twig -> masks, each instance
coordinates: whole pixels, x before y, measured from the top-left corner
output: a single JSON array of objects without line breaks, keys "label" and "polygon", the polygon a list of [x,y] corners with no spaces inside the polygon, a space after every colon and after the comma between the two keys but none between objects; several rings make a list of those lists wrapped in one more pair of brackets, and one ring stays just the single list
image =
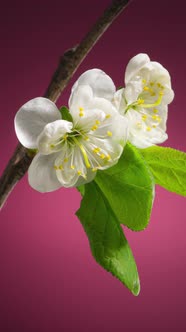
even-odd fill
[{"label": "twig", "polygon": [[[84,38],[79,45],[71,49],[64,53],[60,60],[59,64],[53,76],[44,96],[45,97],[55,102],[58,98],[67,85],[69,81],[83,60],[95,44],[114,20],[128,4],[130,0],[113,0],[111,4],[105,11],[92,28]],[[26,172],[35,154],[30,155],[29,151],[20,144],[19,143],[13,155],[5,169],[0,180],[0,208],[2,207],[8,196],[14,187],[17,182],[21,179]]]}]

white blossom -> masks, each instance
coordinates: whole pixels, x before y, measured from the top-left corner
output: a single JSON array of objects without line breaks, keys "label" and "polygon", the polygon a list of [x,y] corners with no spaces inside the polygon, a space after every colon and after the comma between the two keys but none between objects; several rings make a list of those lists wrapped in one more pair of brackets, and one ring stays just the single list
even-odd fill
[{"label": "white blossom", "polygon": [[69,101],[69,111],[72,117],[72,122],[63,120],[59,111],[54,103],[47,99],[40,97],[31,100],[21,107],[17,113],[15,119],[15,128],[18,139],[26,148],[33,149],[37,149],[38,151],[31,164],[28,172],[30,185],[35,189],[41,192],[47,192],[55,190],[61,187],[68,187],[77,186],[90,181],[95,177],[97,169],[103,170],[112,166],[118,161],[128,137],[128,120],[121,116],[111,102],[115,91],[115,87],[110,77],[100,70],[96,69],[92,69],[84,73],[74,85],[72,91]]},{"label": "white blossom", "polygon": [[125,88],[118,90],[114,96],[114,102],[119,112],[127,118],[129,122],[129,141],[136,146],[140,148],[145,148],[152,145],[164,142],[167,138],[166,127],[168,105],[173,99],[174,93],[171,87],[171,81],[169,73],[162,65],[157,62],[150,61],[150,58],[145,54],[138,54],[130,60],[126,68],[125,77]]}]

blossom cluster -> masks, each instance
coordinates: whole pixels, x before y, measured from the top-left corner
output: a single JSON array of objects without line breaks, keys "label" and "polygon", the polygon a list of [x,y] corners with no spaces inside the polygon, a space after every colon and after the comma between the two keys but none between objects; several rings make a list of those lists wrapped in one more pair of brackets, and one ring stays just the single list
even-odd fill
[{"label": "blossom cluster", "polygon": [[30,166],[28,174],[30,185],[39,192],[50,192],[62,187],[75,187],[93,180],[97,171],[106,169],[117,163],[124,149],[126,142],[130,142],[138,148],[144,148],[164,142],[167,138],[166,127],[168,107],[174,97],[169,73],[161,64],[154,62],[145,54],[138,54],[130,60],[126,68],[125,77],[125,87],[117,90],[111,78],[100,69],[91,69],[82,74],[73,86],[69,100],[69,119],[65,120],[54,103],[47,99],[40,97],[30,100],[20,108],[15,117],[15,130],[18,138],[22,145],[29,149],[35,149],[37,153]]}]

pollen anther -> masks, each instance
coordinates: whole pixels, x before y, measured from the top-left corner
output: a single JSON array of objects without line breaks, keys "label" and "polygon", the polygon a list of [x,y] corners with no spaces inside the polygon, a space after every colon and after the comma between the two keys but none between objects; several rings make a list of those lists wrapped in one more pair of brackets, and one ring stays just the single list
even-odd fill
[{"label": "pollen anther", "polygon": [[98,126],[97,125],[93,125],[95,126],[92,126],[91,130],[93,131],[97,130]]},{"label": "pollen anther", "polygon": [[137,101],[137,104],[140,105],[144,104],[144,99],[139,98]]},{"label": "pollen anther", "polygon": [[107,135],[110,137],[112,137],[112,132],[111,131],[107,131]]},{"label": "pollen anther", "polygon": [[145,121],[147,119],[147,115],[145,114],[144,114],[141,116],[143,121]]},{"label": "pollen anther", "polygon": [[93,151],[93,152],[97,154],[98,153],[100,152],[100,148],[96,147],[98,148],[94,148]]}]

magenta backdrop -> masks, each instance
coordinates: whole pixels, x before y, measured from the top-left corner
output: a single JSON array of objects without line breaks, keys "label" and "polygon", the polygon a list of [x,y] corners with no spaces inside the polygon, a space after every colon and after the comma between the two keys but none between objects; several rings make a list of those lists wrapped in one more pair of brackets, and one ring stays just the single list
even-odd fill
[{"label": "magenta backdrop", "polygon": [[[0,331],[25,332],[35,331],[56,332],[60,331],[79,332],[163,331],[177,331],[181,332],[186,330],[185,310],[186,282],[186,207],[184,198],[168,192],[161,188],[156,187],[156,198],[149,227],[143,232],[134,233],[128,230],[126,232],[138,265],[141,281],[141,292],[139,297],[133,297],[123,285],[100,267],[92,258],[86,236],[79,221],[74,215],[80,204],[80,196],[75,189],[61,190],[48,194],[40,194],[29,188],[26,176],[16,187],[0,214]],[[109,3],[105,0],[53,1],[17,1],[1,3],[0,31],[1,55],[0,69],[1,75],[0,148],[1,154],[0,171],[4,168],[15,147],[17,141],[14,131],[13,121],[17,109],[28,100],[43,95],[60,56],[67,49],[77,44]],[[128,8],[116,21],[94,48],[79,69],[68,88],[60,99],[58,105],[66,104],[72,83],[83,71],[95,67],[101,68],[109,74],[118,86],[122,84],[124,69],[130,57],[142,52],[148,53],[152,59],[160,62],[170,71],[176,97],[170,108],[168,126],[169,138],[165,145],[186,151],[185,138],[185,122],[186,26],[184,1],[176,1],[173,6],[170,0],[158,0],[154,1],[144,0],[134,0]]]}]

